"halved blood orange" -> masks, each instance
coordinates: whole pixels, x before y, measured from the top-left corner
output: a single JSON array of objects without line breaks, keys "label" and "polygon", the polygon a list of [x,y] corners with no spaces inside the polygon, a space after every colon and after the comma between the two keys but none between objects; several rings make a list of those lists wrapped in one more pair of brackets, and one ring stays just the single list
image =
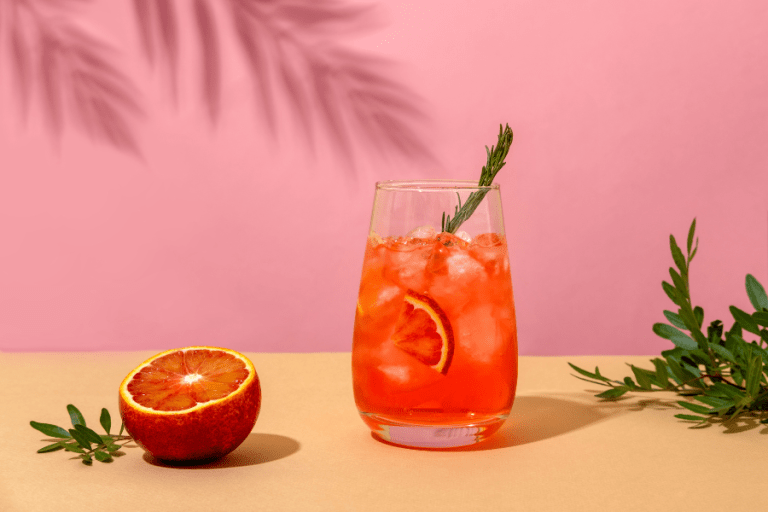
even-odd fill
[{"label": "halved blood orange", "polygon": [[405,295],[403,307],[392,338],[393,343],[399,348],[442,374],[446,374],[450,366],[454,350],[454,335],[449,321],[446,315],[434,299],[409,290]]},{"label": "halved blood orange", "polygon": [[252,430],[260,411],[261,393],[259,379],[251,361],[241,354],[230,349],[202,346],[197,346],[171,350],[155,355],[130,372],[121,385],[119,391],[119,409],[126,429],[136,442],[157,459],[171,461],[198,461],[218,458],[232,451],[244,441]]}]

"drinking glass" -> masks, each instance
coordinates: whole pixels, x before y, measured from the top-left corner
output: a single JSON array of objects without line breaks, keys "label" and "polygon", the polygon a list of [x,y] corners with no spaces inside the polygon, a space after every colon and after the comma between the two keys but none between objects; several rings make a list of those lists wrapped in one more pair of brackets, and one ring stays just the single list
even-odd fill
[{"label": "drinking glass", "polygon": [[498,430],[509,414],[514,400],[517,378],[517,342],[515,312],[499,185],[482,186],[469,181],[445,180],[387,181],[377,183],[364,259],[353,334],[352,367],[355,402],[361,416],[376,438],[391,444],[425,448],[445,448],[469,445],[482,441]]}]

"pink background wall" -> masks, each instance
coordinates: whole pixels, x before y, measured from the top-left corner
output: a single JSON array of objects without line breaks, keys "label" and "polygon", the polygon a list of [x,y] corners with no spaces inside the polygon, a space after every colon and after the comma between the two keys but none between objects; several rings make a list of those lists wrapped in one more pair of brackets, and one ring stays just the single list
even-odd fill
[{"label": "pink background wall", "polygon": [[[683,240],[692,217],[698,218],[700,249],[692,268],[692,293],[711,321],[717,316],[730,322],[727,305],[749,308],[743,278],[749,271],[768,287],[768,3],[761,1],[484,0],[480,2],[418,0],[377,2],[342,0],[200,1],[146,2],[75,1],[63,2],[0,0],[0,350],[132,350],[214,343],[245,351],[349,351],[355,302],[374,185],[376,180],[435,177],[476,179],[500,123],[508,122],[516,132],[508,166],[499,174],[509,238],[522,354],[651,354],[669,346],[650,330],[671,305],[659,286],[671,262],[667,242],[671,231]],[[139,23],[133,5],[149,9]]]}]

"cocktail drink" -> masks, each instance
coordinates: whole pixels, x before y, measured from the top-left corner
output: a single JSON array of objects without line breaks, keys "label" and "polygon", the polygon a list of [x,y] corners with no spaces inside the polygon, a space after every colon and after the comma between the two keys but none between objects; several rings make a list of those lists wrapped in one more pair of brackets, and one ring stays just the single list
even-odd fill
[{"label": "cocktail drink", "polygon": [[[366,245],[353,337],[352,364],[355,401],[362,418],[377,438],[395,444],[420,447],[442,448],[472,444],[487,438],[503,424],[513,404],[517,378],[517,348],[515,314],[506,237],[504,231],[498,184],[478,188],[476,183],[457,181],[414,181],[377,183],[370,231]],[[469,201],[476,201],[475,211],[453,234],[447,219]]]}]

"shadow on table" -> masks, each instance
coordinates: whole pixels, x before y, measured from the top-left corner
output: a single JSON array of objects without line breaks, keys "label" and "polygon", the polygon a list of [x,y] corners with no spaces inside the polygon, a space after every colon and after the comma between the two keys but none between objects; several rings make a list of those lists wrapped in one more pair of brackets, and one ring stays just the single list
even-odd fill
[{"label": "shadow on table", "polygon": [[610,407],[606,408],[603,404],[587,404],[572,400],[550,396],[518,396],[515,401],[511,414],[500,430],[486,441],[475,445],[452,449],[459,451],[473,451],[488,450],[518,446],[551,438],[571,432],[602,420],[612,415],[623,412],[622,408]]},{"label": "shadow on table", "polygon": [[[611,401],[603,401],[583,402],[562,397],[540,396],[517,396],[510,416],[500,430],[486,441],[476,445],[455,449],[464,451],[497,449],[522,445],[547,439],[568,433],[616,415],[647,410],[670,410],[670,420],[676,420],[672,417],[675,412],[688,412],[677,403],[681,397],[644,399],[640,400],[622,399]],[[751,431],[768,436],[768,426],[761,421],[768,420],[768,412],[751,413],[732,420],[714,417],[702,424],[691,424],[690,428],[699,429],[716,426],[722,428],[724,434],[734,434]],[[575,395],[582,399],[584,395]]]},{"label": "shadow on table", "polygon": [[[704,429],[713,427],[717,427],[721,428],[724,434],[736,434],[756,430],[759,435],[768,435],[768,411],[754,411],[752,412],[744,413],[733,419],[715,416],[711,417],[702,423],[688,422],[691,429]],[[626,408],[631,411],[641,411],[647,409],[672,409],[676,412],[688,413],[690,412],[683,408],[677,403],[684,398],[677,396],[670,398],[656,398],[640,400],[629,404]],[[692,403],[698,403],[698,402],[688,399]]]},{"label": "shadow on table", "polygon": [[162,467],[185,469],[217,469],[234,467],[251,466],[270,462],[287,457],[297,452],[300,448],[299,442],[289,437],[273,434],[251,433],[241,445],[231,453],[220,459],[205,463],[184,463],[178,464],[167,463],[157,459],[145,452],[144,460],[150,464]]}]

